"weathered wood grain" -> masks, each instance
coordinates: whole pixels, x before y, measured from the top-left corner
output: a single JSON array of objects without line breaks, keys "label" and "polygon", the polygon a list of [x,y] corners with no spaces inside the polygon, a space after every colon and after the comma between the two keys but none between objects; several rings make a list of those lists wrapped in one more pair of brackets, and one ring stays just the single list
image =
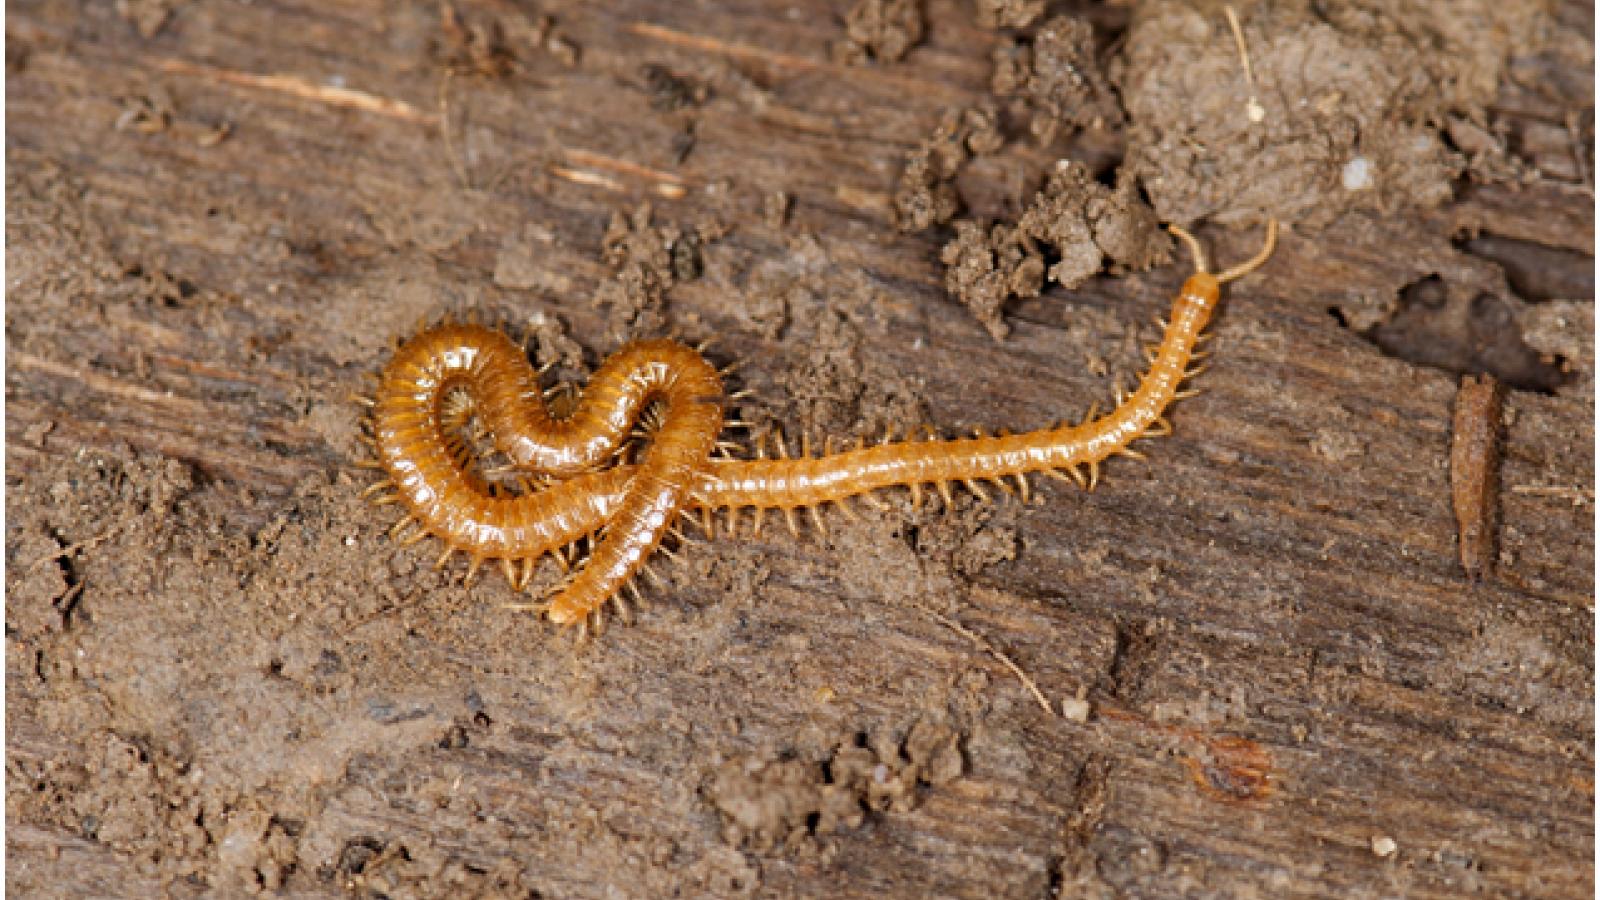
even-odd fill
[{"label": "weathered wood grain", "polygon": [[[888,204],[904,156],[949,110],[987,98],[993,34],[963,4],[933,0],[926,39],[902,64],[852,67],[831,61],[845,7],[826,4],[461,4],[468,22],[498,21],[516,62],[506,78],[442,74],[438,7],[376,3],[183,3],[146,39],[109,4],[11,3],[7,17],[8,885],[31,896],[276,887],[262,860],[292,847],[276,878],[294,895],[865,896],[1591,896],[1593,891],[1593,385],[1508,395],[1500,547],[1494,578],[1471,584],[1459,570],[1448,470],[1454,374],[1389,357],[1329,312],[1378,309],[1420,278],[1492,267],[1449,243],[1468,230],[1593,255],[1592,183],[1468,187],[1455,205],[1286,238],[1265,272],[1230,287],[1205,375],[1145,464],[1116,460],[1094,493],[1048,482],[1034,502],[913,511],[907,501],[796,539],[782,529],[695,546],[640,621],[579,652],[496,605],[512,598],[499,583],[465,590],[381,541],[387,519],[354,499],[357,407],[348,398],[420,319],[471,310],[518,325],[553,318],[594,363],[616,345],[613,312],[590,301],[610,274],[599,253],[611,215],[651,201],[657,222],[726,229],[703,249],[704,276],[673,287],[662,306],[667,324],[742,362],[750,415],[782,423],[881,427],[915,415],[946,430],[1024,428],[1079,415],[1133,369],[1184,272],[1178,264],[1012,305],[1001,343],[943,293],[938,236],[896,233]],[[766,850],[727,842],[711,786],[720,767],[785,755],[818,764],[853,734],[897,745],[918,720],[945,723],[960,733],[964,772],[852,827]],[[188,876],[148,856],[167,837],[110,836],[82,819],[106,734],[146,750],[130,769],[173,802],[209,811]],[[198,475],[160,522],[138,518],[161,501],[116,499],[101,518],[52,506],[54,484],[77,504],[80,461],[124,445],[181,461]],[[1023,203],[1053,154],[1024,144],[987,161],[961,184],[972,207],[994,215]],[[79,611],[34,627],[52,598],[15,573],[52,547],[92,537],[62,523],[120,528],[105,544],[29,575],[82,583]],[[1085,692],[1087,722],[1043,714],[1007,670],[928,613],[931,606],[1007,652],[1056,704]],[[653,107],[646,63],[708,87],[701,105]],[[67,783],[53,766],[81,763],[91,774],[53,807],[27,792]],[[1205,231],[1218,259],[1241,258],[1256,235]],[[1556,101],[1513,90],[1514,115],[1548,116]],[[782,224],[765,212],[776,191],[793,201]]]}]

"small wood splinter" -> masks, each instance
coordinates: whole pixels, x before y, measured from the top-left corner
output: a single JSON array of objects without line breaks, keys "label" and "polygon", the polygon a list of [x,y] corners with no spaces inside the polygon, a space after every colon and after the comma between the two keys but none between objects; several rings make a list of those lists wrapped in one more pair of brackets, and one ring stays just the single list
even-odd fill
[{"label": "small wood splinter", "polygon": [[[1183,383],[1198,374],[1196,346],[1220,299],[1220,286],[1255,271],[1273,254],[1277,225],[1269,221],[1261,252],[1244,262],[1212,275],[1201,244],[1185,229],[1168,226],[1193,255],[1195,272],[1184,282],[1139,384],[1103,416],[1093,407],[1080,424],[948,440],[895,440],[892,428],[882,442],[834,452],[831,439],[815,457],[809,436],[803,434],[798,457],[791,458],[781,433],[773,440],[778,455],[769,459],[759,438],[752,459],[727,458],[717,446],[727,423],[720,372],[692,348],[667,339],[630,343],[606,360],[583,391],[543,391],[523,349],[499,332],[475,324],[447,323],[430,328],[399,348],[381,377],[371,405],[370,423],[377,464],[387,476],[369,492],[406,510],[391,534],[406,544],[432,534],[444,543],[440,566],[457,550],[470,559],[469,581],[485,561],[498,561],[514,588],[526,589],[535,562],[548,554],[567,567],[570,547],[595,535],[592,551],[548,601],[525,605],[561,624],[599,633],[602,609],[632,585],[680,517],[699,510],[707,537],[716,536],[711,511],[727,508],[731,527],[738,509],[751,508],[757,535],[766,510],[778,510],[797,534],[796,510],[804,510],[822,532],[821,505],[894,487],[907,487],[918,504],[929,484],[950,504],[953,482],[988,500],[980,482],[1016,481],[1024,502],[1030,497],[1025,475],[1040,472],[1094,489],[1104,461],[1113,454],[1143,459],[1130,443],[1171,433],[1166,409],[1194,392]],[[506,459],[522,491],[491,483],[462,432],[468,425]],[[641,454],[625,453],[642,425],[648,439]]]}]

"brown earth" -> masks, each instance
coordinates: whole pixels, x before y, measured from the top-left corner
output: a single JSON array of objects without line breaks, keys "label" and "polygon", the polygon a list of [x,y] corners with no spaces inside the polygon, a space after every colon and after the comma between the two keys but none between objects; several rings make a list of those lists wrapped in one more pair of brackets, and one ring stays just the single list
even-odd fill
[{"label": "brown earth", "polygon": [[[1580,2],[1237,2],[1241,51],[1221,3],[880,2],[805,4],[250,3],[128,0],[7,5],[6,612],[7,888],[19,896],[1230,896],[1592,897],[1594,886],[1593,10]],[[434,547],[398,550],[385,535],[394,514],[361,501],[358,392],[420,320],[471,315],[528,333],[534,358],[577,380],[628,337],[678,333],[739,364],[740,416],[753,429],[845,438],[924,426],[1021,430],[1077,416],[1138,370],[1140,347],[1188,269],[1156,225],[1190,223],[1225,263],[1252,253],[1268,215],[1288,226],[1273,261],[1227,291],[1207,371],[1145,463],[1116,459],[1094,493],[1040,479],[1030,503],[965,495],[915,508],[901,490],[795,537],[782,527],[694,544],[661,573],[638,620],[582,647],[505,604],[522,600],[502,580],[431,569]],[[1457,382],[1482,371],[1505,383],[1496,495],[1485,506],[1498,551],[1479,581],[1460,569],[1449,463]]]}]

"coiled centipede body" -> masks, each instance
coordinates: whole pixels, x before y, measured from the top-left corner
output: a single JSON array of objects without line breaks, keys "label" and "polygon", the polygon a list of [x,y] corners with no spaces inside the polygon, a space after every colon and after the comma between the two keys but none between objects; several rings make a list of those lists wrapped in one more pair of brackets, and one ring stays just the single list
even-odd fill
[{"label": "coiled centipede body", "polygon": [[[1102,462],[1114,454],[1140,457],[1131,442],[1171,432],[1164,412],[1189,392],[1182,384],[1196,373],[1197,344],[1220,299],[1220,285],[1256,271],[1275,249],[1276,223],[1271,221],[1260,253],[1222,273],[1210,274],[1200,244],[1184,230],[1171,226],[1193,254],[1196,272],[1185,281],[1137,388],[1104,415],[1035,431],[944,440],[898,441],[789,459],[781,441],[775,458],[732,459],[713,455],[725,422],[720,374],[696,350],[669,340],[631,342],[605,361],[570,411],[554,414],[522,349],[498,330],[458,323],[434,326],[403,345],[382,372],[371,406],[372,466],[385,474],[368,492],[405,508],[393,534],[409,543],[431,535],[443,541],[442,566],[455,551],[470,557],[469,579],[485,560],[498,560],[514,587],[526,588],[538,559],[598,533],[593,553],[545,603],[533,604],[560,625],[600,625],[608,601],[626,613],[620,593],[649,560],[679,516],[693,510],[752,508],[758,529],[764,510],[779,509],[793,522],[794,512],[896,486],[909,487],[919,499],[922,485],[932,485],[948,498],[952,481],[985,495],[980,480],[1014,479],[1026,494],[1028,474],[1041,472],[1093,488]],[[544,483],[519,492],[502,491],[473,465],[473,451],[460,428],[465,410],[482,423],[497,450],[520,474]],[[658,421],[640,459],[621,459],[632,432],[647,410]]]}]

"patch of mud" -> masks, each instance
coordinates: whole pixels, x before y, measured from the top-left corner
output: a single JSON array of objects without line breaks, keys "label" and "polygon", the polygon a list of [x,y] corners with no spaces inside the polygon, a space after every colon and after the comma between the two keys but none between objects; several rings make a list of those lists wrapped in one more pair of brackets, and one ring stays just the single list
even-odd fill
[{"label": "patch of mud", "polygon": [[1122,124],[1122,109],[1099,62],[1097,34],[1088,20],[1060,15],[1046,22],[1031,38],[1016,38],[993,51],[994,71],[991,84],[993,92],[1001,97],[1014,96],[1024,100],[1031,111],[1028,130],[1043,146],[1052,142],[1064,128],[1070,131],[1086,128],[1101,129]]},{"label": "patch of mud", "polygon": [[947,222],[961,210],[960,199],[952,183],[970,158],[997,152],[1005,141],[999,129],[998,112],[991,106],[985,105],[964,110],[947,112],[932,136],[926,139],[909,155],[892,200],[895,226],[903,232],[918,232]]},{"label": "patch of mud", "polygon": [[861,64],[869,62],[898,62],[921,41],[925,30],[921,0],[859,0],[845,16],[846,38],[832,46],[834,60],[850,64]]},{"label": "patch of mud", "polygon": [[986,227],[974,222],[958,222],[956,236],[942,251],[948,293],[968,307],[998,341],[1008,333],[1000,311],[1007,299],[1039,296],[1047,278],[1070,290],[1105,268],[1117,274],[1147,269],[1171,259],[1172,240],[1161,229],[1154,211],[1141,199],[1133,182],[1120,177],[1114,189],[1097,182],[1083,165],[1063,159],[1014,225],[998,224]]},{"label": "patch of mud", "polygon": [[1510,51],[1525,49],[1536,34],[1547,4],[1541,0],[1472,0],[1440,8],[1391,0],[1330,4],[1303,1],[1237,5],[1251,68],[1247,72],[1220,3],[1195,4],[1160,0],[1138,4],[1125,49],[1112,73],[1132,121],[1127,166],[1147,192],[1162,220],[1184,222],[1207,219],[1229,224],[1257,223],[1267,217],[1319,228],[1352,209],[1388,211],[1437,204],[1447,199],[1466,161],[1446,144],[1439,127],[1452,114],[1474,121],[1493,97]]},{"label": "patch of mud", "polygon": [[904,812],[916,808],[923,792],[955,781],[963,773],[962,733],[941,721],[926,719],[916,722],[904,736],[887,731],[857,734],[837,744],[824,761],[804,761],[766,753],[726,763],[714,773],[703,793],[722,817],[725,842],[760,853],[818,851],[818,840],[862,825],[870,814]]}]

